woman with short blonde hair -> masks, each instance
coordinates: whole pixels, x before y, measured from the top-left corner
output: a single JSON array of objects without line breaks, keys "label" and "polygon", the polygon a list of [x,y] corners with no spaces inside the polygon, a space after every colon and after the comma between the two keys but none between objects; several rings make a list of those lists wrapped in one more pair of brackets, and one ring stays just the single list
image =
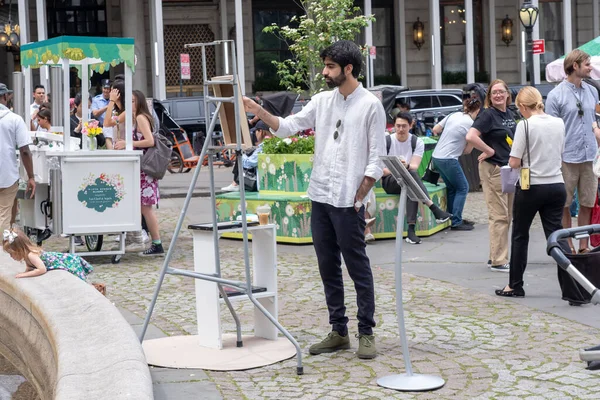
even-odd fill
[{"label": "woman with short blonde hair", "polygon": [[565,136],[564,120],[545,114],[541,95],[537,89],[530,86],[521,89],[516,99],[516,104],[524,118],[518,123],[510,155],[509,164],[511,168],[522,168],[522,172],[529,169],[529,184],[518,181],[513,206],[513,212],[509,284],[503,288],[495,291],[496,295],[507,297],[524,297],[523,278],[527,264],[529,232],[534,216],[539,213],[546,238],[553,232],[562,228],[562,218],[563,208],[566,201],[566,192],[561,167]]}]

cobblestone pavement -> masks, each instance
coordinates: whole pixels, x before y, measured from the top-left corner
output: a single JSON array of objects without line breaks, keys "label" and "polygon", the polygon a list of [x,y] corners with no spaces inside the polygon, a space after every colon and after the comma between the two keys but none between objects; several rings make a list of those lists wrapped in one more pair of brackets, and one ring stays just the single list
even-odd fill
[{"label": "cobblestone pavement", "polygon": [[[312,252],[280,252],[278,262],[280,321],[296,337],[304,351],[305,376],[295,376],[295,358],[255,370],[231,372],[206,372],[226,399],[389,399],[598,399],[599,372],[586,371],[578,356],[579,349],[597,343],[597,332],[592,328],[506,300],[475,293],[457,285],[404,274],[404,299],[408,337],[414,372],[442,376],[447,384],[438,391],[426,393],[401,393],[378,387],[375,382],[378,377],[405,372],[397,328],[393,271],[374,264],[373,269],[376,285],[376,331],[379,356],[373,361],[360,360],[354,355],[358,339],[352,338],[353,349],[328,355],[309,356],[306,347],[328,334],[327,312],[316,260]],[[111,265],[109,256],[89,258],[96,270],[91,280],[107,283],[109,299],[116,305],[144,318],[163,258],[143,258],[128,252],[119,265]],[[196,329],[193,279],[167,275],[151,322],[167,335],[195,334]],[[240,242],[221,240],[221,259],[226,276],[239,278],[243,253]],[[193,270],[191,233],[183,230],[171,266]],[[465,216],[483,224],[487,218],[482,193],[469,194]],[[162,207],[158,212],[164,241],[168,244],[180,209]],[[350,333],[356,333],[356,299],[351,280],[345,272]],[[235,302],[235,306],[240,315],[245,333],[251,332],[252,309],[250,302]],[[223,330],[234,333],[233,321],[223,305]],[[65,249],[65,239],[52,239],[46,248]]]}]

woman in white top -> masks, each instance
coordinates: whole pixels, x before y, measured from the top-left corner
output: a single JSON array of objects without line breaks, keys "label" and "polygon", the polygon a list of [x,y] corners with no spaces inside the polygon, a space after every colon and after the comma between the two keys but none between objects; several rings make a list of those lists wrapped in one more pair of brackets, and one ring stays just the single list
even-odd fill
[{"label": "woman in white top", "polygon": [[553,232],[562,228],[562,215],[566,197],[565,186],[561,170],[562,154],[564,147],[565,127],[562,119],[545,114],[541,95],[537,89],[529,86],[520,90],[515,102],[525,120],[518,122],[509,160],[509,167],[514,168],[530,168],[530,188],[521,187],[521,182],[517,183],[513,206],[513,219],[509,283],[505,288],[494,291],[498,296],[513,297],[524,297],[523,278],[527,263],[529,232],[534,217],[539,212],[546,238]]},{"label": "woman in white top", "polygon": [[458,159],[463,154],[469,154],[474,147],[467,144],[466,136],[480,110],[481,104],[480,100],[476,98],[465,99],[463,112],[457,112],[449,115],[433,128],[434,134],[438,135],[442,134],[435,148],[432,156],[434,168],[439,172],[447,187],[447,211],[452,214],[452,220],[451,230],[473,230],[473,224],[462,219],[462,214],[469,189],[469,185]]}]

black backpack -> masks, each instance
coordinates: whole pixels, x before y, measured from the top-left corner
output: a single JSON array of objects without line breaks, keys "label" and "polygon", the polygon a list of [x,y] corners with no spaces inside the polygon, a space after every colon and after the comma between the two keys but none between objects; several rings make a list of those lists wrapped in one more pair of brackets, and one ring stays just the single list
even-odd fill
[{"label": "black backpack", "polygon": [[[417,136],[413,134],[411,134],[411,147],[413,155],[416,148],[417,140]],[[386,135],[386,154],[390,154],[389,153],[391,146],[391,135]]]}]

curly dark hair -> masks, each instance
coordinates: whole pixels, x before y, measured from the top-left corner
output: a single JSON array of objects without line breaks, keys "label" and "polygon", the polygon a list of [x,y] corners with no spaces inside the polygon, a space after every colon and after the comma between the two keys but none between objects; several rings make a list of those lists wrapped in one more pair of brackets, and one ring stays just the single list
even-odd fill
[{"label": "curly dark hair", "polygon": [[362,55],[359,47],[354,42],[346,40],[340,40],[325,48],[320,54],[321,59],[329,58],[341,66],[342,70],[348,65],[353,65],[352,74],[355,79],[359,77],[362,67]]}]

